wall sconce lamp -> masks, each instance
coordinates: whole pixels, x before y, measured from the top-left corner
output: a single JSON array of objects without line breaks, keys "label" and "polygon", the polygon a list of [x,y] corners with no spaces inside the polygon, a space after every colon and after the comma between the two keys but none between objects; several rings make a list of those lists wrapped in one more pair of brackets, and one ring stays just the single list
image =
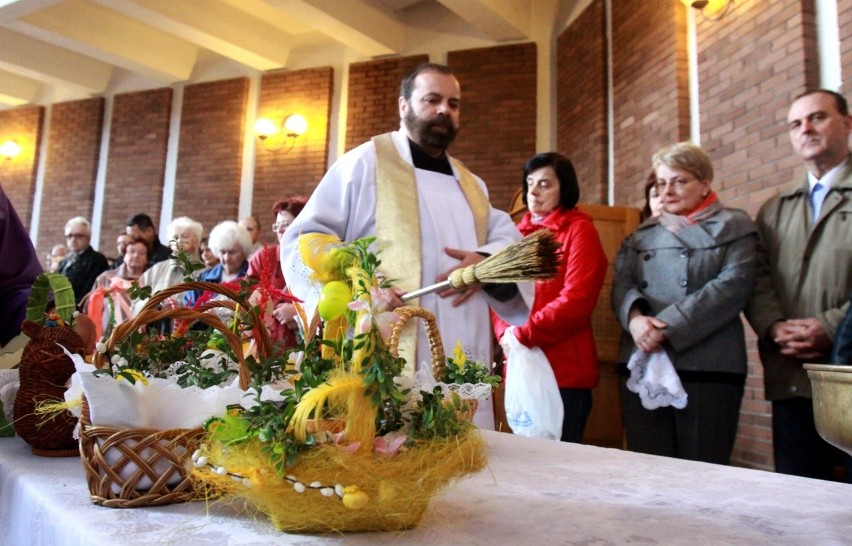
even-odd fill
[{"label": "wall sconce lamp", "polygon": [[714,21],[723,18],[727,13],[735,0],[681,0],[684,5],[700,11],[705,19]]},{"label": "wall sconce lamp", "polygon": [[6,160],[10,160],[16,157],[20,154],[21,150],[20,145],[16,141],[12,140],[8,140],[0,144],[0,156]]},{"label": "wall sconce lamp", "polygon": [[264,149],[271,152],[278,152],[283,150],[285,154],[290,151],[293,147],[297,138],[305,133],[308,127],[307,122],[304,117],[298,114],[291,114],[278,123],[268,118],[261,118],[257,119],[254,125],[254,129]]}]

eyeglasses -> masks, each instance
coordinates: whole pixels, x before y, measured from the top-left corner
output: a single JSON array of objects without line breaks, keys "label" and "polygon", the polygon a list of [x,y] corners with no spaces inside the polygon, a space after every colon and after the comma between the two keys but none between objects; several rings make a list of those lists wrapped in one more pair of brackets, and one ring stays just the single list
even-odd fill
[{"label": "eyeglasses", "polygon": [[669,185],[673,190],[678,190],[695,181],[695,178],[685,178],[675,177],[667,181],[661,178],[657,178],[653,186],[657,193],[662,193]]},{"label": "eyeglasses", "polygon": [[291,225],[291,222],[287,221],[283,221],[285,222],[276,222],[271,225],[273,231],[278,231],[279,228],[285,228],[285,229]]},{"label": "eyeglasses", "polygon": [[85,238],[87,234],[75,233],[67,233],[69,234],[65,234],[65,238],[70,239],[75,238],[73,239],[81,238]]}]

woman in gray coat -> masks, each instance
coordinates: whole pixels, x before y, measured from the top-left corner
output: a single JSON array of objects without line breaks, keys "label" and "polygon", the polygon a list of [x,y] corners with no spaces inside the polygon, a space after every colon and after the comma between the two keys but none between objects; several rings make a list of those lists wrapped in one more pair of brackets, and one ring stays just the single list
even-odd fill
[{"label": "woman in gray coat", "polygon": [[626,380],[622,380],[622,402],[629,450],[727,465],[733,448],[747,369],[747,359],[743,327],[739,315],[750,295],[755,272],[756,228],[745,211],[723,207],[711,188],[713,169],[710,159],[701,148],[688,142],[662,148],[651,160],[656,176],[656,188],[663,200],[663,214],[647,220],[624,240],[617,259],[611,303],[627,335],[623,336],[620,357],[626,363],[638,349],[648,354],[663,350],[674,366],[689,400],[682,410],[670,406],[650,410],[643,408],[639,397],[626,389]]}]

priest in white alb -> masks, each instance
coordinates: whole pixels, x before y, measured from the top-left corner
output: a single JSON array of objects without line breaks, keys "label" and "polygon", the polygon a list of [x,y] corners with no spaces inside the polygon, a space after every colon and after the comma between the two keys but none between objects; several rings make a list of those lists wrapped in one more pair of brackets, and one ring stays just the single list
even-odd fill
[{"label": "priest in white alb", "polygon": [[[460,87],[448,66],[427,63],[416,68],[403,80],[399,100],[400,130],[378,136],[345,154],[326,173],[302,212],[286,232],[281,245],[281,263],[288,288],[304,301],[309,318],[317,305],[318,287],[311,282],[298,250],[298,235],[306,233],[334,234],[344,242],[375,235],[381,248],[381,270],[397,287],[391,298],[393,306],[401,305],[398,295],[445,280],[451,271],[480,261],[522,237],[507,214],[490,206],[486,184],[445,152],[459,129]],[[447,355],[459,341],[469,357],[484,363],[492,362],[489,305],[510,324],[525,324],[533,298],[532,284],[511,284],[469,288],[461,292],[451,288],[422,296],[411,303],[434,312]],[[425,331],[418,320],[407,326],[398,349],[411,368],[430,368],[430,355]],[[486,429],[495,426],[491,401],[480,403],[473,422]]]}]

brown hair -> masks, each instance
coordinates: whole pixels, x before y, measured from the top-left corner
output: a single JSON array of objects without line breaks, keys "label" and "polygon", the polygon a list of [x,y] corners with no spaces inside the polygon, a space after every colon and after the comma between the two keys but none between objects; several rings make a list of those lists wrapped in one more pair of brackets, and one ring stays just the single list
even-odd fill
[{"label": "brown hair", "polygon": [[277,216],[278,212],[287,212],[291,214],[295,217],[302,211],[307,202],[307,198],[300,196],[294,196],[287,199],[275,202],[272,208],[273,215]]}]

